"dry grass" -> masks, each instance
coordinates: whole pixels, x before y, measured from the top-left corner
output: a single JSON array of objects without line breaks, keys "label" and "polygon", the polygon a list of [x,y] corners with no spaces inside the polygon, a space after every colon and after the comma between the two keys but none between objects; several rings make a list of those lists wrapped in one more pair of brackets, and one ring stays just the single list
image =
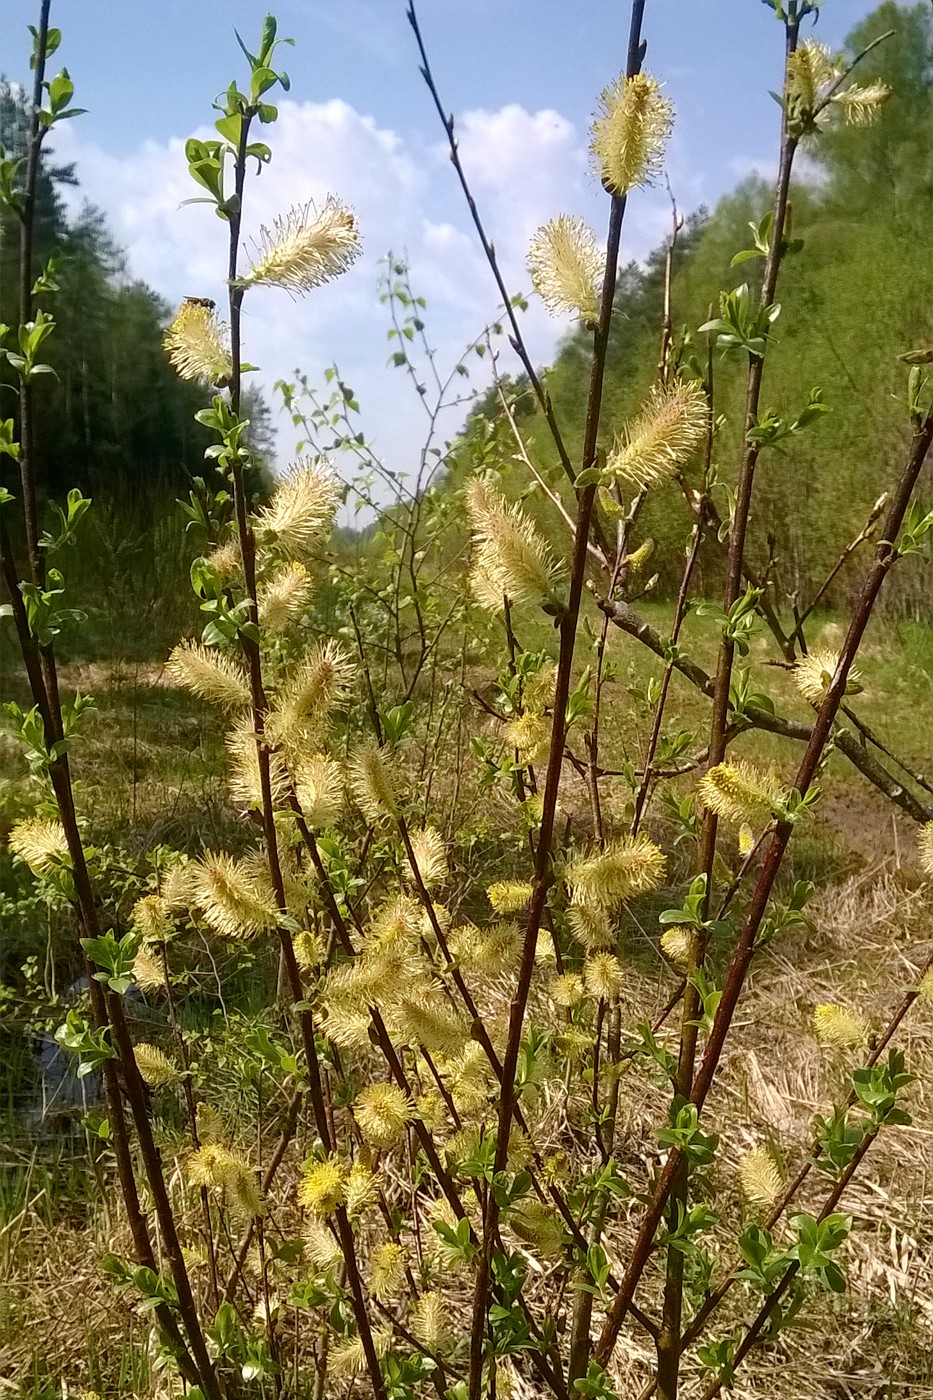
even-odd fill
[{"label": "dry grass", "polygon": [[[825,888],[814,903],[815,931],[764,951],[757,962],[722,1078],[709,1106],[709,1122],[724,1134],[712,1179],[713,1203],[731,1223],[742,1213],[736,1166],[747,1149],[762,1142],[776,1143],[791,1173],[807,1156],[814,1116],[841,1096],[847,1057],[818,1045],[808,1029],[813,1004],[829,997],[854,1007],[881,1027],[930,952],[933,926],[923,895],[884,865]],[[735,1395],[776,1400],[933,1395],[933,1133],[929,1126],[933,1076],[933,1015],[923,1002],[916,1005],[898,1039],[917,1078],[910,1094],[913,1125],[884,1131],[842,1204],[854,1217],[853,1233],[844,1251],[850,1290],[840,1299],[817,1295],[805,1327],[782,1334],[776,1346],[755,1353],[741,1372]],[[117,1301],[97,1267],[103,1252],[129,1253],[119,1207],[111,1187],[102,1200],[90,1180],[87,1199],[53,1209],[33,1190],[6,1227],[0,1375],[23,1396],[41,1395],[28,1378],[38,1370],[74,1395],[96,1386],[113,1396],[114,1374],[145,1371],[145,1326],[127,1301]],[[636,1190],[657,1161],[651,1133],[665,1112],[665,1095],[633,1062],[623,1081],[617,1147],[621,1168]],[[550,1083],[533,1108],[533,1132],[540,1149],[571,1142],[585,1094],[570,1074],[566,1099]],[[649,1375],[654,1349],[628,1328],[617,1351],[614,1377],[620,1398],[636,1397]],[[633,1022],[668,995],[670,977],[638,955],[631,964],[625,1004]],[[277,1182],[275,1216],[286,1238],[298,1232],[293,1190],[307,1141],[304,1128]],[[194,1241],[197,1231],[196,1203],[182,1191],[177,1140],[167,1133],[164,1142],[179,1208]],[[720,1337],[754,1312],[754,1296],[733,1288],[712,1333]],[[615,1268],[621,1267],[638,1223],[635,1200],[608,1240]],[[530,1296],[546,1291],[554,1264],[512,1237],[531,1265]],[[476,986],[492,1024],[511,994],[508,980]],[[387,1159],[387,1193],[403,1207],[407,1196],[404,1162]],[[816,1212],[828,1188],[826,1179],[813,1172],[799,1198],[799,1208]],[[714,1230],[709,1245],[724,1269],[734,1261],[726,1226]],[[650,1313],[659,1305],[660,1275],[656,1268],[648,1274],[638,1299]],[[469,1311],[468,1276],[451,1287],[461,1326]],[[692,1356],[685,1362],[685,1398],[701,1393],[700,1370]],[[377,1220],[363,1232],[364,1252],[382,1236]],[[521,1396],[539,1393],[518,1369],[514,1385]],[[287,1314],[282,1339],[291,1353],[296,1314]],[[252,1258],[249,1279],[255,1290],[259,1259]],[[541,1019],[551,1013],[540,996],[535,1011]],[[410,1231],[407,1241],[414,1259],[418,1245]],[[145,1394],[161,1395],[156,1379]]]},{"label": "dry grass", "polygon": [[[814,1116],[844,1096],[846,1071],[855,1061],[818,1044],[809,1029],[813,1005],[830,998],[862,1011],[879,1030],[916,978],[933,945],[933,927],[928,892],[908,888],[884,865],[825,889],[811,906],[817,931],[761,953],[740,1010],[721,1081],[708,1107],[709,1123],[723,1134],[716,1165],[714,1202],[732,1221],[743,1208],[737,1185],[738,1162],[749,1149],[762,1143],[777,1146],[791,1176],[808,1156]],[[784,1332],[775,1346],[754,1352],[740,1372],[734,1394],[744,1400],[854,1397],[933,1396],[933,1132],[929,1127],[933,1097],[933,1011],[918,1000],[897,1039],[916,1078],[910,1092],[911,1126],[884,1130],[840,1206],[854,1217],[853,1231],[843,1253],[850,1289],[841,1299],[819,1294],[804,1328]],[[617,1352],[619,1396],[637,1396],[649,1373],[654,1348],[636,1345],[630,1332]],[[757,1299],[741,1287],[734,1288],[710,1328],[718,1338],[755,1314]],[[812,1172],[794,1206],[816,1214],[829,1189],[828,1178]],[[636,1135],[663,1112],[663,1095],[634,1111]],[[726,1267],[736,1261],[725,1231],[716,1230],[713,1251]],[[685,1397],[702,1392],[696,1361],[687,1363]],[[660,1299],[660,1277],[656,1274],[639,1297],[643,1307]],[[624,1235],[615,1246],[623,1259],[627,1242]],[[650,988],[633,989],[634,1000]]]},{"label": "dry grass", "polygon": [[[835,762],[814,824],[795,837],[797,873],[818,878],[819,893],[811,907],[816,930],[787,936],[759,954],[708,1114],[723,1140],[711,1179],[712,1200],[725,1221],[710,1234],[709,1247],[723,1270],[735,1263],[730,1230],[744,1210],[737,1184],[737,1164],[750,1146],[776,1142],[791,1173],[806,1159],[815,1116],[845,1094],[846,1056],[818,1046],[809,1027],[815,1003],[842,1002],[881,1027],[929,954],[933,940],[930,894],[916,887],[907,829]],[[918,1002],[898,1038],[918,1079],[911,1089],[912,1126],[885,1130],[843,1203],[855,1221],[844,1255],[850,1290],[840,1299],[817,1295],[805,1327],[785,1332],[774,1347],[751,1355],[734,1393],[748,1400],[890,1400],[933,1395],[933,1133],[933,1012]],[[169,1391],[148,1364],[148,1325],[128,1298],[118,1299],[98,1268],[103,1253],[130,1254],[109,1164],[82,1173],[67,1192],[39,1167],[10,1148],[4,1173],[19,1184],[5,1193],[0,1234],[0,1392],[24,1397],[138,1394],[163,1400]],[[214,719],[164,684],[160,668],[142,664],[100,670],[73,662],[64,683],[97,692],[100,711],[81,754],[82,803],[104,835],[127,834],[138,850],[158,840],[195,845],[235,830],[224,796],[221,747]],[[456,797],[457,822],[450,822],[462,882],[449,904],[478,919],[489,913],[467,891],[513,872],[522,841],[504,830],[508,802],[480,787],[465,747],[476,722],[454,681],[446,710],[439,701],[428,730],[441,737],[423,762],[411,754],[410,790],[443,814]],[[665,1116],[667,1095],[637,1061],[623,1072],[616,1156],[635,1193],[644,1189],[659,1160],[653,1132]],[[624,938],[626,1029],[665,1004],[674,976],[657,949],[656,903],[636,912]],[[592,1150],[592,1129],[582,1129],[588,1094],[573,1067],[558,1066],[532,1107],[533,1131],[542,1153],[559,1146],[579,1157]],[[640,745],[646,717],[636,694],[647,673],[626,641],[622,677],[608,693],[607,754],[618,760]],[[614,1375],[620,1400],[636,1400],[650,1374],[655,1351],[642,1334],[627,1326],[616,1353]],[[299,1235],[294,1186],[313,1134],[303,1123],[274,1190],[273,1215],[286,1239]],[[187,1241],[198,1242],[198,1204],[182,1186],[180,1137],[165,1122],[163,1144]],[[639,1202],[632,1197],[607,1240],[615,1272],[621,1271],[637,1227]],[[303,1371],[310,1373],[310,1317],[288,1309],[282,1320],[283,1349],[291,1357],[297,1340]],[[712,1336],[722,1336],[754,1314],[756,1298],[739,1285],[715,1318]],[[501,1028],[512,988],[506,979],[473,987],[491,1023]],[[528,1260],[531,1299],[548,1292],[555,1263],[509,1235]],[[590,825],[584,785],[570,772],[562,790],[562,807],[584,834]],[[410,1215],[406,1161],[389,1156],[385,1163],[389,1200]],[[448,1277],[455,1306],[454,1335],[466,1333],[470,1277]],[[229,1112],[231,1083],[215,1065],[205,1070],[205,1091]],[[829,1187],[814,1172],[800,1195],[799,1207],[816,1212]],[[654,1266],[638,1293],[641,1305],[656,1315],[662,1279]],[[531,1016],[554,1024],[545,966]],[[700,1370],[693,1353],[685,1361],[684,1400],[701,1394]],[[515,1395],[529,1399],[541,1393],[518,1366],[512,1376]],[[429,1227],[404,1235],[415,1260]],[[364,1231],[363,1254],[382,1237],[377,1220]],[[787,678],[775,672],[778,698],[792,710]],[[440,762],[441,744],[457,742],[458,761]],[[259,1258],[253,1255],[247,1277],[255,1300]],[[904,664],[896,687],[914,685],[914,670]],[[196,1283],[206,1290],[205,1271],[195,1267]],[[485,669],[469,679],[488,686]]]}]

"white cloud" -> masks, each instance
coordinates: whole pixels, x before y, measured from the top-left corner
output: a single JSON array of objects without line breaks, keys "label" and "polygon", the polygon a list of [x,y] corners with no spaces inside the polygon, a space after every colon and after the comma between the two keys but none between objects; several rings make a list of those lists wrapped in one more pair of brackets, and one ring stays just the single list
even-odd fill
[{"label": "white cloud", "polygon": [[757,156],[740,155],[730,159],[727,166],[729,173],[733,175],[739,180],[743,180],[753,175],[769,181],[776,176],[776,166],[774,158],[769,156]]},{"label": "white cloud", "polygon": [[[339,99],[317,104],[285,100],[269,136],[274,161],[247,182],[244,220],[244,258],[250,257],[252,235],[290,207],[335,192],[356,211],[364,239],[364,257],[340,280],[295,303],[282,291],[257,288],[245,300],[244,354],[263,368],[259,377],[269,396],[276,378],[291,378],[297,366],[319,382],[326,364],[336,361],[364,407],[364,425],[396,469],[404,469],[421,444],[425,408],[397,370],[386,368],[388,320],[375,295],[379,260],[389,249],[408,258],[415,288],[428,299],[426,323],[441,366],[452,367],[462,348],[497,311],[497,294],[444,148],[420,148]],[[207,205],[182,203],[198,193],[187,174],[183,139],[147,143],[123,159],[81,139],[78,123],[56,131],[57,158],[76,162],[81,187],[71,198],[87,199],[105,211],[118,242],[126,249],[129,269],[173,303],[185,295],[211,295],[222,305],[227,227]],[[606,204],[587,172],[583,136],[557,111],[530,112],[512,103],[496,111],[470,111],[457,122],[460,151],[510,291],[527,290],[524,251],[537,225],[561,211],[585,214],[599,230]],[[567,324],[553,320],[534,302],[522,324],[534,360],[546,363]],[[628,253],[642,256],[658,237],[666,195],[633,212]],[[278,451],[286,459],[292,446],[292,426],[282,418]],[[451,435],[458,423],[450,420],[444,430]]]}]

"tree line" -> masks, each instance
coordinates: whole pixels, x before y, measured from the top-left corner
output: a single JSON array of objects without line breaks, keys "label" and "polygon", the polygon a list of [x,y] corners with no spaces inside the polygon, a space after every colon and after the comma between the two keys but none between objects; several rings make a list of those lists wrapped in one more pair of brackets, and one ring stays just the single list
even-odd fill
[{"label": "tree line", "polygon": [[[904,6],[886,0],[846,40],[850,60],[881,33],[895,31],[859,65],[862,81],[883,80],[893,91],[882,121],[864,130],[840,125],[822,133],[793,184],[791,245],[804,244],[807,255],[787,257],[780,318],[774,328],[763,391],[765,407],[794,419],[818,387],[827,410],[813,432],[784,440],[761,477],[750,529],[753,554],[766,562],[782,595],[805,594],[820,582],[888,487],[904,449],[902,354],[933,346],[933,12],[927,4]],[[752,174],[711,211],[699,210],[685,219],[672,252],[671,300],[674,335],[689,333],[685,354],[705,362],[706,344],[695,328],[719,314],[720,289],[747,284],[757,296],[763,259],[749,258],[730,267],[737,250],[754,248],[751,225],[759,225],[772,199],[771,178]],[[606,367],[605,446],[641,403],[657,371],[668,240],[641,265],[633,262],[621,274]],[[547,374],[547,388],[565,436],[578,445],[585,420],[591,336],[582,324],[567,336]],[[656,545],[652,563],[661,590],[674,590],[682,566],[678,547],[691,507],[677,483],[670,483],[640,517]],[[745,387],[741,360],[716,354],[713,365],[715,412],[726,419],[714,450],[722,466],[721,514],[727,514],[731,464],[739,458],[735,411]],[[928,616],[932,599],[927,569],[920,559],[896,581],[897,608],[907,615]],[[523,434],[558,482],[562,473],[542,414],[529,394],[521,398]],[[484,422],[499,409],[494,392],[481,402],[467,425],[467,442],[482,435]],[[719,561],[711,542],[700,560],[700,586],[710,587]],[[837,605],[847,601],[852,577],[844,568],[830,596]],[[919,492],[921,501],[932,494],[929,467]]]}]

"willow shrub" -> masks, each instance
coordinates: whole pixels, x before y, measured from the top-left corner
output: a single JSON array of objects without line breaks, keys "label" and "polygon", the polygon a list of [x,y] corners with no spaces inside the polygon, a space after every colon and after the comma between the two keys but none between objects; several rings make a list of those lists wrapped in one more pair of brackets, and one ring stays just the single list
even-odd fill
[{"label": "willow shrub", "polygon": [[[34,95],[27,161],[4,161],[0,188],[22,227],[21,326],[3,341],[20,397],[0,443],[21,481],[3,496],[3,515],[22,510],[28,560],[21,573],[4,523],[4,573],[33,707],[7,707],[33,774],[37,809],[9,837],[41,888],[71,906],[90,988],[58,1031],[58,1040],[105,1083],[108,1117],[86,1123],[123,1193],[132,1251],[100,1266],[150,1316],[161,1392],[194,1396],[374,1394],[384,1400],[430,1393],[472,1400],[501,1392],[612,1397],[630,1332],[649,1345],[645,1395],[718,1394],[759,1339],[770,1342],[824,1290],[845,1290],[846,1189],[879,1136],[908,1121],[899,1025],[915,999],[933,990],[929,961],[883,1030],[868,1039],[869,1006],[817,1005],[814,1032],[849,1060],[848,1083],[817,1121],[810,1151],[793,1162],[764,1141],[741,1161],[738,1196],[715,1191],[720,1142],[705,1113],[757,954],[804,920],[811,887],[779,880],[789,846],[819,797],[819,772],[833,747],[921,825],[920,863],[933,877],[933,817],[923,785],[904,785],[882,750],[856,740],[859,648],[884,581],[933,526],[911,500],[933,433],[921,351],[906,382],[904,467],[856,540],[864,582],[838,650],[809,648],[804,608],[787,631],[744,544],[760,461],[819,421],[823,399],[764,410],[761,393],[784,259],[807,255],[790,233],[788,195],[795,157],[832,124],[882,121],[887,90],[854,75],[800,28],[816,4],[769,0],[787,47],[775,204],[736,256],[751,272],[706,324],[677,340],[666,307],[657,382],[621,436],[603,443],[599,415],[621,233],[628,204],[662,168],[674,105],[643,67],[643,3],[634,4],[626,71],[602,92],[590,144],[610,223],[605,249],[580,220],[560,215],[537,232],[529,257],[532,283],[551,309],[576,315],[592,332],[592,371],[582,459],[571,461],[475,203],[469,207],[502,299],[502,320],[553,435],[564,480],[542,477],[521,434],[520,398],[504,383],[491,431],[474,422],[475,469],[462,497],[469,563],[438,558],[438,535],[458,524],[439,510],[433,469],[383,511],[384,553],[362,558],[338,635],[327,635],[315,603],[324,577],[339,614],[342,577],[328,550],[344,487],[324,455],[304,455],[264,493],[242,408],[244,303],[285,289],[300,298],[339,276],[359,253],[358,222],[337,196],[289,211],[261,234],[251,266],[240,255],[256,171],[270,161],[279,38],[270,16],[244,72],[217,100],[216,137],[186,143],[191,181],[228,227],[227,307],[189,297],[166,332],[165,349],[179,375],[202,385],[213,482],[186,510],[207,543],[191,572],[204,630],[171,650],[169,677],[215,708],[227,734],[229,797],[245,831],[235,850],[154,851],[135,904],[110,899],[108,855],[84,841],[89,814],[72,785],[92,704],[59,688],[55,640],[83,616],[63,603],[65,558],[91,503],[73,491],[40,533],[31,442],[54,324],[54,278],[31,264],[37,152],[60,120],[77,115],[68,71],[45,77],[60,36],[43,8],[34,36]],[[474,756],[514,863],[494,880],[457,845],[459,780],[438,781],[423,801],[425,711],[440,713],[433,759],[449,752],[439,691],[456,653],[442,608],[422,615],[425,558],[451,577],[466,649],[480,614],[498,652],[499,685],[475,721]],[[620,773],[605,769],[600,748],[609,628],[617,626],[661,657],[644,751]],[[695,517],[668,634],[660,637],[637,612],[652,579],[638,514],[654,489],[679,481]],[[203,947],[252,970],[258,1013],[228,1010],[207,1029],[193,1014]],[[810,724],[793,723],[749,683],[749,638],[764,627],[812,710]],[[634,916],[654,929],[671,995],[660,1020],[632,1002],[624,931]],[[719,354],[738,358],[748,377],[738,469],[719,461],[715,377]],[[708,734],[679,741],[664,728],[675,670],[709,701]],[[708,674],[681,648],[681,626],[693,603],[716,620],[716,672]],[[729,752],[738,733],[755,726],[787,740],[787,762],[768,772]],[[133,1045],[125,999],[134,984],[165,1009],[166,1035]],[[693,573],[704,538],[722,544],[722,596],[692,600]],[[396,363],[408,369],[419,309],[396,265],[387,299],[405,315]],[[666,1103],[651,1139],[633,1144],[617,1128],[628,1102]],[[424,74],[466,195],[469,181],[411,9]],[[536,617],[550,644],[524,651],[517,634]],[[585,588],[600,607],[595,638],[580,610]],[[805,1178],[820,1180],[811,1213],[796,1207]],[[513,490],[523,473],[538,502],[533,515]],[[716,1312],[735,1286],[724,1336]]]}]

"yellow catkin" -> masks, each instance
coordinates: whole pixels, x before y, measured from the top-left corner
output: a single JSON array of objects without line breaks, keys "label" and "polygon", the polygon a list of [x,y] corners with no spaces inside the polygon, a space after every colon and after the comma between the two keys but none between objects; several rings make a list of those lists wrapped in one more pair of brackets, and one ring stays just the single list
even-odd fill
[{"label": "yellow catkin", "polygon": [[199,1140],[202,1144],[219,1142],[225,1137],[225,1127],[221,1115],[213,1106],[201,1101],[196,1106],[196,1123]]},{"label": "yellow catkin", "polygon": [[604,257],[591,230],[582,218],[560,215],[539,228],[529,249],[528,266],[534,288],[553,313],[568,313],[585,322],[593,322],[598,318],[604,267]]},{"label": "yellow catkin", "polygon": [[547,759],[550,749],[552,724],[549,720],[540,715],[528,711],[514,718],[505,725],[504,734],[507,741],[516,751],[519,761],[524,764],[541,764]]},{"label": "yellow catkin", "polygon": [[192,880],[196,904],[212,929],[223,937],[244,938],[274,928],[278,921],[278,913],[270,890],[259,883],[255,864],[246,859],[238,861],[224,853],[209,853],[195,864]]},{"label": "yellow catkin", "polygon": [[393,1084],[378,1083],[369,1086],[360,1091],[354,1103],[354,1116],[364,1137],[376,1148],[385,1149],[397,1142],[414,1116],[414,1107],[403,1091]]},{"label": "yellow catkin", "polygon": [[322,1160],[313,1159],[306,1164],[298,1189],[298,1203],[316,1216],[326,1220],[345,1201],[346,1173],[344,1166],[336,1157],[331,1156]]},{"label": "yellow catkin", "polygon": [[813,1015],[813,1026],[815,1035],[821,1043],[842,1048],[854,1048],[865,1044],[868,1034],[868,1028],[861,1017],[843,1007],[833,1004],[822,1004],[815,1007]]},{"label": "yellow catkin", "polygon": [[555,1038],[555,1044],[561,1056],[571,1063],[576,1064],[583,1062],[592,1051],[594,1044],[594,1035],[592,1031],[581,1025],[565,1025],[558,1029]]},{"label": "yellow catkin", "polygon": [[448,1061],[446,1067],[455,1100],[459,1107],[478,1110],[485,1102],[489,1091],[491,1070],[487,1056],[478,1044],[471,1042],[465,1046],[460,1054]]},{"label": "yellow catkin", "polygon": [[595,952],[586,959],[583,971],[584,987],[589,995],[601,1000],[610,1000],[618,995],[624,983],[624,973],[620,960],[609,952]]},{"label": "yellow catkin", "polygon": [[339,643],[329,639],[315,645],[292,670],[276,696],[267,718],[267,728],[271,737],[299,753],[306,752],[325,731],[333,710],[345,700],[355,675],[355,668],[347,652]]},{"label": "yellow catkin", "polygon": [[441,1293],[437,1289],[423,1292],[411,1311],[411,1329],[416,1338],[430,1351],[445,1349],[451,1344],[451,1321]]},{"label": "yellow catkin", "polygon": [[161,1087],[176,1082],[180,1076],[176,1066],[160,1048],[147,1042],[139,1042],[134,1047],[134,1055],[139,1072],[146,1085],[151,1088]]},{"label": "yellow catkin", "polygon": [[622,196],[635,187],[649,183],[660,173],[673,122],[673,106],[661,93],[657,81],[648,74],[641,73],[632,77],[621,76],[604,89],[592,127],[590,147],[596,169],[606,189],[614,195]]},{"label": "yellow catkin", "polygon": [[247,708],[250,703],[249,681],[245,671],[239,664],[215,648],[208,648],[194,641],[186,641],[173,648],[165,667],[167,675],[178,685],[202,699],[229,711]]},{"label": "yellow catkin", "polygon": [[[328,1359],[329,1368],[336,1377],[344,1379],[351,1379],[362,1374],[366,1370],[367,1362],[361,1339],[358,1335],[341,1339],[332,1346]],[[393,1331],[391,1327],[372,1329],[372,1338],[374,1349],[378,1358],[384,1357],[392,1347]]]},{"label": "yellow catkin", "polygon": [[854,84],[834,96],[832,100],[836,109],[842,111],[846,124],[857,127],[863,127],[872,124],[892,94],[892,89],[882,81],[875,81],[867,84]]},{"label": "yellow catkin", "polygon": [[584,987],[583,980],[578,973],[568,972],[555,976],[550,983],[548,989],[553,1000],[558,1007],[571,1007],[579,1003],[584,998]]},{"label": "yellow catkin", "polygon": [[341,813],[344,803],[344,783],[342,771],[338,763],[320,754],[300,754],[291,758],[295,792],[305,821],[312,830],[321,831],[333,825]]},{"label": "yellow catkin", "polygon": [[643,409],[627,426],[607,458],[606,473],[608,478],[624,481],[640,488],[656,487],[669,480],[688,463],[704,441],[708,430],[708,403],[702,387],[698,382],[675,379],[669,384],[654,387]]},{"label": "yellow catkin", "polygon": [[212,307],[191,299],[185,299],[179,308],[163,339],[163,346],[175,371],[183,379],[221,385],[229,381],[232,371],[228,327],[217,318]]},{"label": "yellow catkin", "polygon": [[623,837],[609,843],[601,850],[592,855],[576,859],[569,864],[565,872],[565,880],[569,888],[572,902],[581,906],[594,905],[609,907],[657,888],[664,876],[666,865],[665,857],[655,843],[640,833],[637,837]]},{"label": "yellow catkin", "polygon": [[258,618],[261,628],[276,633],[284,633],[304,616],[310,604],[313,590],[312,577],[303,563],[293,561],[274,571],[263,582],[258,593]]},{"label": "yellow catkin", "polygon": [[739,1165],[739,1179],[743,1193],[750,1202],[761,1207],[772,1207],[783,1191],[783,1180],[779,1169],[770,1151],[765,1147],[759,1146],[746,1153]]},{"label": "yellow catkin", "polygon": [[146,942],[163,942],[169,940],[173,932],[170,904],[162,895],[145,895],[134,903],[132,914],[133,925],[142,935]]},{"label": "yellow catkin", "polygon": [[487,896],[492,907],[498,914],[509,914],[519,912],[525,908],[530,900],[533,891],[531,884],[524,882],[510,881],[496,882],[487,888]]},{"label": "yellow catkin", "polygon": [[[509,501],[486,480],[474,478],[467,487],[466,504],[472,532],[472,563],[474,575],[474,589],[482,605],[502,610],[504,598],[517,605],[537,605],[559,602],[562,572],[545,541],[519,506]],[[482,586],[475,587],[477,575]]]},{"label": "yellow catkin", "polygon": [[453,933],[450,942],[451,950],[467,971],[481,973],[488,977],[500,976],[516,966],[520,948],[520,932],[515,923],[500,921],[481,930],[472,925],[459,926]]},{"label": "yellow catkin", "polygon": [[738,824],[767,822],[782,803],[784,795],[776,783],[761,770],[745,762],[719,764],[708,770],[698,784],[697,796],[702,805],[723,819]]},{"label": "yellow catkin", "polygon": [[542,717],[552,706],[557,677],[557,667],[553,660],[547,660],[527,681],[524,686],[523,701],[525,711]]},{"label": "yellow catkin", "polygon": [[300,458],[279,481],[268,502],[254,517],[259,553],[306,564],[311,561],[331,527],[341,492],[340,482],[328,460],[323,456]]},{"label": "yellow catkin", "polygon": [[208,557],[208,562],[214,570],[224,578],[228,579],[238,576],[242,571],[242,561],[238,539],[230,538],[222,543],[212,550]]},{"label": "yellow catkin", "polygon": [[47,875],[70,864],[69,852],[64,829],[59,822],[42,818],[28,818],[14,825],[8,836],[8,844],[13,853],[37,875]]},{"label": "yellow catkin", "polygon": [[243,1215],[251,1217],[261,1213],[263,1204],[255,1171],[243,1157],[219,1142],[209,1142],[204,1144],[191,1155],[185,1165],[185,1175],[191,1185],[205,1187],[210,1190],[223,1192],[227,1203]]},{"label": "yellow catkin", "polygon": [[[828,648],[818,647],[799,658],[793,668],[793,678],[800,693],[813,704],[819,705],[826,695],[839,662],[839,653]],[[848,673],[845,690],[846,695],[858,693],[862,690],[859,671],[853,666]]]},{"label": "yellow catkin", "polygon": [[933,820],[923,826],[918,834],[917,843],[918,857],[921,868],[927,876],[933,878]]},{"label": "yellow catkin", "polygon": [[[431,891],[444,884],[448,877],[448,868],[444,841],[439,832],[430,826],[411,833],[409,838],[415,865],[425,887]],[[415,884],[415,876],[409,857],[409,867],[405,873],[408,881]]]},{"label": "yellow catkin", "polygon": [[397,1241],[388,1241],[373,1251],[370,1262],[369,1290],[380,1302],[385,1302],[397,1292],[404,1281],[407,1256],[402,1246]]},{"label": "yellow catkin", "polygon": [[379,1181],[373,1171],[363,1161],[357,1160],[352,1166],[346,1178],[345,1199],[348,1213],[355,1218],[379,1201]]},{"label": "yellow catkin", "polygon": [[[261,811],[263,806],[263,785],[254,726],[249,716],[243,716],[232,727],[225,740],[228,756],[228,788],[233,805],[243,811]],[[271,799],[274,809],[283,806],[289,787],[289,776],[281,754],[272,749],[267,755]]]},{"label": "yellow catkin", "polygon": [[615,945],[616,937],[612,923],[605,908],[597,904],[571,904],[567,911],[568,926],[572,937],[587,950],[592,951],[610,949]]},{"label": "yellow catkin", "polygon": [[691,933],[682,926],[674,926],[666,928],[660,939],[660,945],[665,955],[680,968],[686,968],[691,961],[693,941]]},{"label": "yellow catkin", "polygon": [[241,280],[243,286],[265,285],[283,288],[299,296],[328,282],[345,271],[359,255],[361,249],[358,225],[354,214],[333,195],[329,195],[321,208],[317,209],[313,202],[294,206],[285,217],[275,218],[273,230],[261,227],[261,248],[255,264]]},{"label": "yellow catkin", "polygon": [[813,39],[805,39],[788,58],[786,73],[785,98],[795,117],[811,116],[817,106],[824,91],[839,75],[828,46]]},{"label": "yellow catkin", "polygon": [[320,939],[313,933],[304,930],[292,937],[292,944],[297,964],[304,971],[311,971],[318,967],[323,959],[324,949]]},{"label": "yellow catkin", "polygon": [[165,986],[165,976],[162,958],[149,947],[143,946],[138,951],[135,956],[132,969],[134,981],[145,991],[153,992],[163,990]]},{"label": "yellow catkin", "polygon": [[195,895],[196,869],[195,863],[183,857],[164,871],[160,884],[160,894],[172,911],[188,909],[194,901]]},{"label": "yellow catkin", "polygon": [[531,1198],[522,1202],[519,1208],[510,1214],[508,1224],[516,1235],[545,1257],[552,1257],[560,1253],[566,1243],[564,1228],[559,1215],[551,1206]]},{"label": "yellow catkin", "polygon": [[422,926],[423,910],[417,900],[406,894],[395,897],[379,907],[371,919],[367,929],[367,937],[386,946],[412,946],[418,941]]},{"label": "yellow catkin", "polygon": [[320,1218],[312,1216],[304,1222],[302,1233],[305,1253],[310,1262],[323,1272],[337,1265],[342,1257],[339,1246],[330,1230]]},{"label": "yellow catkin", "polygon": [[410,1042],[425,1047],[429,1052],[456,1053],[469,1038],[469,1029],[447,1000],[435,993],[425,991],[416,998],[407,998],[401,1001],[395,1013],[395,1021],[402,1035]]},{"label": "yellow catkin", "polygon": [[349,766],[350,787],[356,802],[369,821],[376,822],[385,817],[396,817],[399,812],[397,791],[390,750],[370,744],[357,747],[351,754]]}]

